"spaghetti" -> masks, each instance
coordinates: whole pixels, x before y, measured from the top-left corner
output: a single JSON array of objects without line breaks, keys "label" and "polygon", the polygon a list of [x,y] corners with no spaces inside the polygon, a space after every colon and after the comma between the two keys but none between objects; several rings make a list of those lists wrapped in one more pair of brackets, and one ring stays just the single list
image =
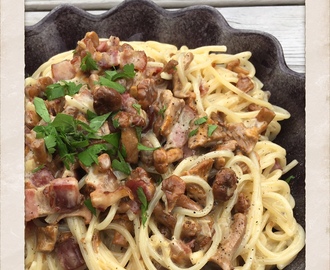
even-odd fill
[{"label": "spaghetti", "polygon": [[38,69],[26,82],[25,218],[26,222],[25,269],[171,269],[175,270],[220,269],[268,269],[273,266],[281,269],[290,264],[304,246],[305,232],[293,216],[294,201],[288,184],[281,176],[296,165],[297,160],[287,164],[285,149],[272,142],[281,131],[279,122],[291,116],[287,111],[268,102],[269,93],[263,90],[263,84],[255,76],[255,68],[249,60],[251,53],[226,54],[226,46],[208,46],[192,49],[152,41],[142,42],[121,42],[118,38],[100,39],[95,32],[89,32],[77,45],[75,50],[56,55]]}]

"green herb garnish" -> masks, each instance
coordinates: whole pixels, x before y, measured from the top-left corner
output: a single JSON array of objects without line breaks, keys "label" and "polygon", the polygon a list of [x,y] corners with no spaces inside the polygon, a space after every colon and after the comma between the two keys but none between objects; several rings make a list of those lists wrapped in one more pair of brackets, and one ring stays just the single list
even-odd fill
[{"label": "green herb garnish", "polygon": [[82,58],[81,65],[80,64],[80,69],[84,72],[88,72],[94,70],[98,70],[98,67],[96,62],[92,57],[90,52],[87,52],[86,56]]},{"label": "green herb garnish", "polygon": [[93,206],[90,197],[88,200],[87,198],[84,202],[85,206],[91,211],[94,216],[96,216],[96,210],[94,206]]},{"label": "green herb garnish", "polygon": [[49,123],[51,121],[50,116],[50,115],[45,104],[44,100],[38,97],[35,97],[33,101],[35,108],[35,109],[37,113],[45,122]]},{"label": "green herb garnish", "polygon": [[205,123],[207,120],[207,116],[206,116],[199,118],[194,121],[194,124],[199,125]]},{"label": "green herb garnish", "polygon": [[127,79],[132,78],[135,76],[134,65],[132,64],[128,64],[124,66],[122,71],[110,70],[105,71],[104,76],[101,76],[99,81],[95,83],[97,83],[101,85],[106,86],[115,90],[119,92],[119,93],[123,93],[127,90],[126,89],[122,84],[116,82],[116,80],[123,78]]},{"label": "green herb garnish", "polygon": [[72,96],[77,93],[78,93],[81,87],[82,87],[82,83],[77,85],[73,82],[63,81],[57,83],[49,85],[46,88],[45,93],[48,100],[52,100],[63,97],[66,95],[68,95]]},{"label": "green herb garnish", "polygon": [[195,129],[190,131],[188,135],[188,137],[191,137],[197,134],[198,130],[198,128]]},{"label": "green herb garnish", "polygon": [[149,147],[144,145],[140,143],[138,143],[138,147],[137,145],[138,150],[143,151],[153,151],[160,148],[161,147]]},{"label": "green herb garnish", "polygon": [[148,202],[146,196],[142,187],[138,187],[137,190],[137,195],[141,203],[141,219],[144,227],[147,220],[148,216],[147,212],[148,206]]},{"label": "green herb garnish", "polygon": [[213,133],[217,128],[219,126],[215,125],[208,125],[208,132],[207,133],[208,137],[211,137]]}]

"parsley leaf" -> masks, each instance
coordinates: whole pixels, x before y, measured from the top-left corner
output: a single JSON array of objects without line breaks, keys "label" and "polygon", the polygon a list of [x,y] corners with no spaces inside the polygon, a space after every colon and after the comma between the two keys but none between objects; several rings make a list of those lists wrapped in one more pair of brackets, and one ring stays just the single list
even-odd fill
[{"label": "parsley leaf", "polygon": [[88,200],[87,198],[84,202],[85,206],[91,211],[94,216],[96,216],[96,210],[94,206],[93,206],[90,197]]},{"label": "parsley leaf", "polygon": [[33,100],[34,105],[37,113],[45,122],[49,123],[51,121],[50,116],[50,115],[45,104],[44,100],[38,97],[35,97]]},{"label": "parsley leaf", "polygon": [[160,148],[161,147],[148,147],[140,143],[138,143],[138,147],[137,145],[138,150],[143,151],[153,151]]},{"label": "parsley leaf", "polygon": [[106,149],[108,148],[104,145],[106,144],[96,144],[89,147],[85,150],[79,153],[78,156],[79,160],[86,166],[88,167],[92,165],[94,163],[98,164],[98,154],[102,151],[108,150]]},{"label": "parsley leaf", "polygon": [[131,106],[137,111],[137,112],[140,116],[141,109],[141,105],[137,103],[135,103]]},{"label": "parsley leaf", "polygon": [[148,216],[147,212],[148,206],[148,202],[146,196],[142,187],[138,187],[137,190],[137,195],[141,203],[141,217],[143,226],[145,226],[145,224],[147,220]]},{"label": "parsley leaf", "polygon": [[49,85],[46,88],[45,93],[48,100],[52,100],[63,97],[66,95],[74,96],[72,95],[77,94],[82,86],[82,84],[77,85],[73,82],[66,81],[62,81],[57,83]]},{"label": "parsley leaf", "polygon": [[107,78],[103,77],[100,77],[99,83],[104,86],[106,86],[113,89],[122,94],[123,93],[126,91],[126,88],[122,85],[116,82],[112,81]]},{"label": "parsley leaf", "polygon": [[188,137],[191,137],[197,134],[198,130],[198,128],[195,129],[190,131],[188,135]]},{"label": "parsley leaf", "polygon": [[296,177],[292,175],[290,176],[283,181],[286,181],[287,183],[291,183],[289,182],[295,178]]},{"label": "parsley leaf", "polygon": [[158,114],[162,116],[163,119],[164,117],[164,116],[166,109],[167,109],[165,105],[158,111]]},{"label": "parsley leaf", "polygon": [[127,64],[123,67],[123,71],[109,70],[105,71],[104,76],[101,76],[99,81],[98,83],[107,87],[112,88],[120,93],[123,93],[127,90],[124,86],[119,83],[115,82],[117,80],[123,78],[127,79],[132,78],[134,78],[135,75],[134,66],[133,64]]},{"label": "parsley leaf", "polygon": [[194,121],[194,124],[199,125],[205,123],[207,120],[207,116],[206,116],[199,118]]},{"label": "parsley leaf", "polygon": [[208,125],[208,132],[207,133],[208,137],[211,137],[213,133],[217,128],[219,126],[215,125]]},{"label": "parsley leaf", "polygon": [[104,123],[110,115],[110,113],[108,113],[103,115],[97,116],[91,119],[89,127],[95,130],[98,130]]},{"label": "parsley leaf", "polygon": [[130,168],[126,161],[125,161],[123,156],[119,151],[118,153],[119,161],[118,159],[114,159],[112,162],[112,168],[116,170],[120,171],[128,175],[131,173]]},{"label": "parsley leaf", "polygon": [[81,65],[80,64],[80,69],[84,72],[86,72],[94,70],[98,70],[98,67],[96,62],[92,57],[90,52],[87,52],[86,56],[82,58]]}]

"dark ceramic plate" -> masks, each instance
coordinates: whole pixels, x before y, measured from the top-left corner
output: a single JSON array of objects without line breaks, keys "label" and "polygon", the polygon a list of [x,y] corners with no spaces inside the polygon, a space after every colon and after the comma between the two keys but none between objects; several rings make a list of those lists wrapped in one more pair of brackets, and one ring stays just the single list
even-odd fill
[{"label": "dark ceramic plate", "polygon": [[[178,46],[185,45],[192,48],[205,45],[217,44],[226,45],[229,53],[237,53],[243,51],[252,51],[251,61],[256,66],[257,76],[264,84],[264,89],[271,91],[271,102],[288,110],[292,116],[289,120],[282,122],[282,130],[277,139],[277,143],[283,146],[287,151],[288,162],[296,158],[300,164],[289,173],[296,177],[290,183],[293,195],[296,201],[296,206],[294,210],[297,221],[305,227],[305,76],[289,69],[285,62],[281,46],[277,40],[269,34],[255,31],[239,30],[231,28],[221,14],[214,8],[207,6],[195,6],[175,11],[166,11],[150,1],[144,0],[131,0],[123,2],[116,7],[101,15],[92,15],[82,10],[72,6],[66,5],[59,6],[52,11],[41,21],[37,25],[25,27],[25,75],[31,74],[44,62],[55,54],[75,48],[77,41],[83,38],[86,32],[94,30],[101,37],[117,36],[122,40],[154,40],[174,44]],[[287,269],[305,270],[305,251],[304,249]]]}]

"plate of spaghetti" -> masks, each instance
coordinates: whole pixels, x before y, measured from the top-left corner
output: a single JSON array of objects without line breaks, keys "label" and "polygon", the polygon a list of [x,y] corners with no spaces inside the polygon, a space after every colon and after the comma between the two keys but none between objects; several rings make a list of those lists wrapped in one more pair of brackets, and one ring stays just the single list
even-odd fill
[{"label": "plate of spaghetti", "polygon": [[122,269],[171,269],[175,270],[222,269],[304,269],[305,221],[305,146],[304,75],[294,72],[286,66],[280,45],[275,38],[265,33],[232,29],[217,10],[208,6],[196,6],[169,12],[148,1],[127,1],[101,15],[92,15],[73,6],[65,5],[57,7],[38,24],[26,27],[25,128],[25,269]]}]

